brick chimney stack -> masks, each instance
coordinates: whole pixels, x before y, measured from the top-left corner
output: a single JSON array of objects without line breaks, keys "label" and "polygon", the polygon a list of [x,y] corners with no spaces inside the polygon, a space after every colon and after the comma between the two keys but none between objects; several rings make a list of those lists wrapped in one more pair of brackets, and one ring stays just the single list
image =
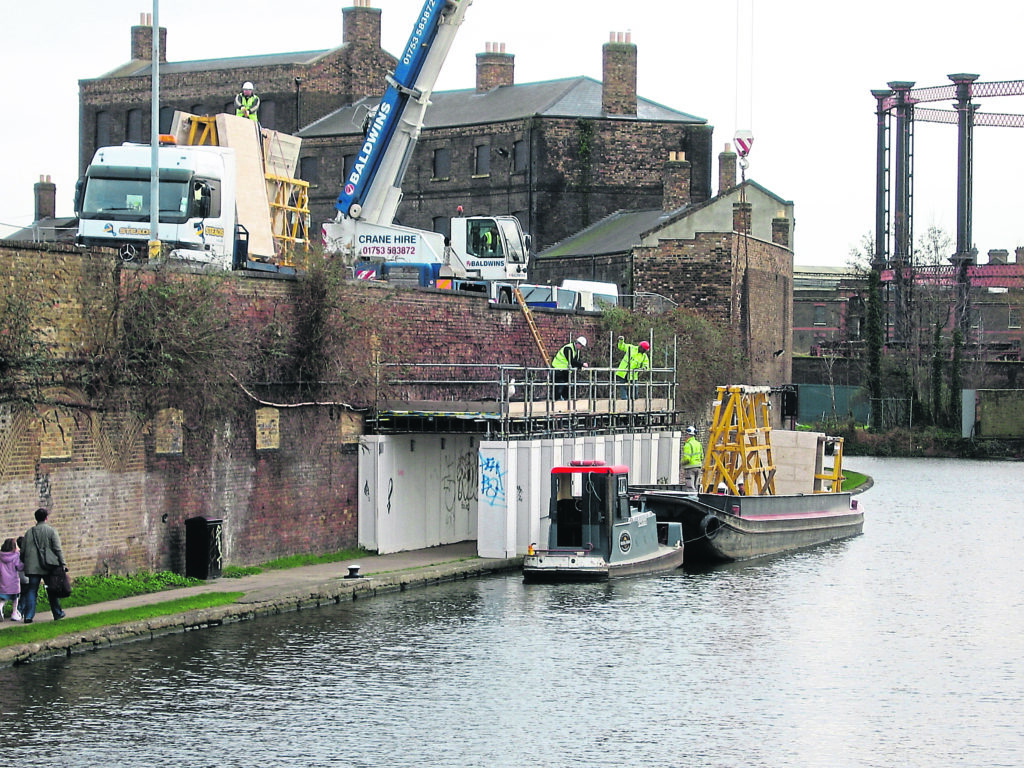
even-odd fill
[{"label": "brick chimney stack", "polygon": [[476,53],[476,89],[478,93],[486,92],[498,87],[514,85],[514,55],[506,52],[506,43],[486,42],[484,53]]},{"label": "brick chimney stack", "polygon": [[602,109],[606,115],[637,116],[637,48],[631,41],[631,33],[611,32],[609,41],[603,45],[603,68]]},{"label": "brick chimney stack", "polygon": [[748,234],[751,232],[752,212],[752,204],[748,202],[738,202],[733,204],[733,231],[742,234]]},{"label": "brick chimney stack", "polygon": [[1024,264],[1024,247],[1019,246],[1015,248],[1015,262],[1018,264]]},{"label": "brick chimney stack", "polygon": [[343,17],[343,32],[342,39],[345,44],[356,44],[368,46],[377,49],[381,48],[381,10],[370,6],[370,0],[353,0],[353,6],[342,9]]},{"label": "brick chimney stack", "polygon": [[[151,61],[153,40],[152,13],[140,13],[140,25],[131,27],[131,60]],[[159,62],[167,62],[166,51],[167,29],[160,26],[159,33]]]},{"label": "brick chimney stack", "polygon": [[779,245],[787,248],[791,248],[790,237],[790,221],[786,216],[784,210],[780,210],[777,215],[772,221],[772,242]]},{"label": "brick chimney stack", "polygon": [[735,186],[737,182],[737,165],[738,157],[736,153],[732,151],[731,144],[725,143],[723,152],[719,154],[718,158],[719,162],[719,195]]},{"label": "brick chimney stack", "polygon": [[1006,264],[1008,259],[1008,251],[1005,249],[989,249],[988,254],[989,264],[1000,265]]},{"label": "brick chimney stack", "polygon": [[56,185],[51,180],[49,175],[40,175],[39,181],[34,185],[35,215],[34,221],[38,222],[44,219],[50,219],[55,218]]},{"label": "brick chimney stack", "polygon": [[665,164],[663,170],[663,211],[668,212],[676,210],[691,203],[691,164],[686,159],[685,153],[672,151],[669,156],[669,160]]}]

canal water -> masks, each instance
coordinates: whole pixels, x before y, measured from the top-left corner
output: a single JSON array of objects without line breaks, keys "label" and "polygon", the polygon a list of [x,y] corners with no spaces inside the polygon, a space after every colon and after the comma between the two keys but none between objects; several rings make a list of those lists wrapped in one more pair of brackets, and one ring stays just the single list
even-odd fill
[{"label": "canal water", "polygon": [[525,585],[513,573],[149,641],[0,671],[0,764],[21,766],[767,766],[979,767],[1024,765],[1024,519],[1022,463],[847,458],[846,467],[872,475],[876,485],[860,497],[867,514],[864,536],[808,551],[713,570],[624,579],[600,585]]}]

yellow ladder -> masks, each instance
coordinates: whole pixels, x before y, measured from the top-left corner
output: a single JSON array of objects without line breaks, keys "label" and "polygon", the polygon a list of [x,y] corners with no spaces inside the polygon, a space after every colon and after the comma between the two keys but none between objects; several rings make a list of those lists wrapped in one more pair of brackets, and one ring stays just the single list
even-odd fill
[{"label": "yellow ladder", "polygon": [[769,407],[770,388],[736,385],[718,387],[702,478],[702,492],[714,493],[719,483],[724,483],[729,494],[739,494],[738,487],[742,483],[745,495],[773,495],[775,491],[774,479],[776,471],[772,452]]},{"label": "yellow ladder", "polygon": [[547,366],[550,364],[551,360],[548,355],[542,339],[533,318],[533,314],[525,300],[518,286],[514,288],[514,295],[521,308],[543,360],[542,365]]}]

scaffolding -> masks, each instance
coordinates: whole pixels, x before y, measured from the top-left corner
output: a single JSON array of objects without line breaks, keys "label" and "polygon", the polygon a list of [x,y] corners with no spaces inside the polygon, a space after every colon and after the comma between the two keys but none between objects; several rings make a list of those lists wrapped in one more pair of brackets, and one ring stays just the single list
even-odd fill
[{"label": "scaffolding", "polygon": [[[669,431],[680,428],[682,416],[675,411],[677,383],[674,368],[650,369],[626,398],[618,398],[620,381],[616,368],[571,369],[568,399],[556,399],[556,387],[565,385],[554,380],[555,369],[512,365],[407,363],[381,365],[377,402],[366,423],[369,433],[386,434],[419,432],[440,433],[471,433],[485,435],[489,439],[525,439],[626,433],[641,430]],[[402,399],[390,399],[390,393],[400,394]]]}]

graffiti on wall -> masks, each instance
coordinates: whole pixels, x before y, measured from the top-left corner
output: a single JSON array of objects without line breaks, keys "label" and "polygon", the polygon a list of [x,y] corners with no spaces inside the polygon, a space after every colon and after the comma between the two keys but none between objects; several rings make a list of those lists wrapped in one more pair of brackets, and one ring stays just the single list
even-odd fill
[{"label": "graffiti on wall", "polygon": [[507,472],[503,471],[500,460],[496,457],[482,458],[480,464],[480,485],[481,499],[491,506],[507,506],[505,483],[505,476]]},{"label": "graffiti on wall", "polygon": [[448,455],[442,456],[441,481],[444,507],[448,525],[454,525],[456,509],[467,513],[471,512],[472,506],[477,499],[477,460],[475,451],[467,451],[455,457]]}]

